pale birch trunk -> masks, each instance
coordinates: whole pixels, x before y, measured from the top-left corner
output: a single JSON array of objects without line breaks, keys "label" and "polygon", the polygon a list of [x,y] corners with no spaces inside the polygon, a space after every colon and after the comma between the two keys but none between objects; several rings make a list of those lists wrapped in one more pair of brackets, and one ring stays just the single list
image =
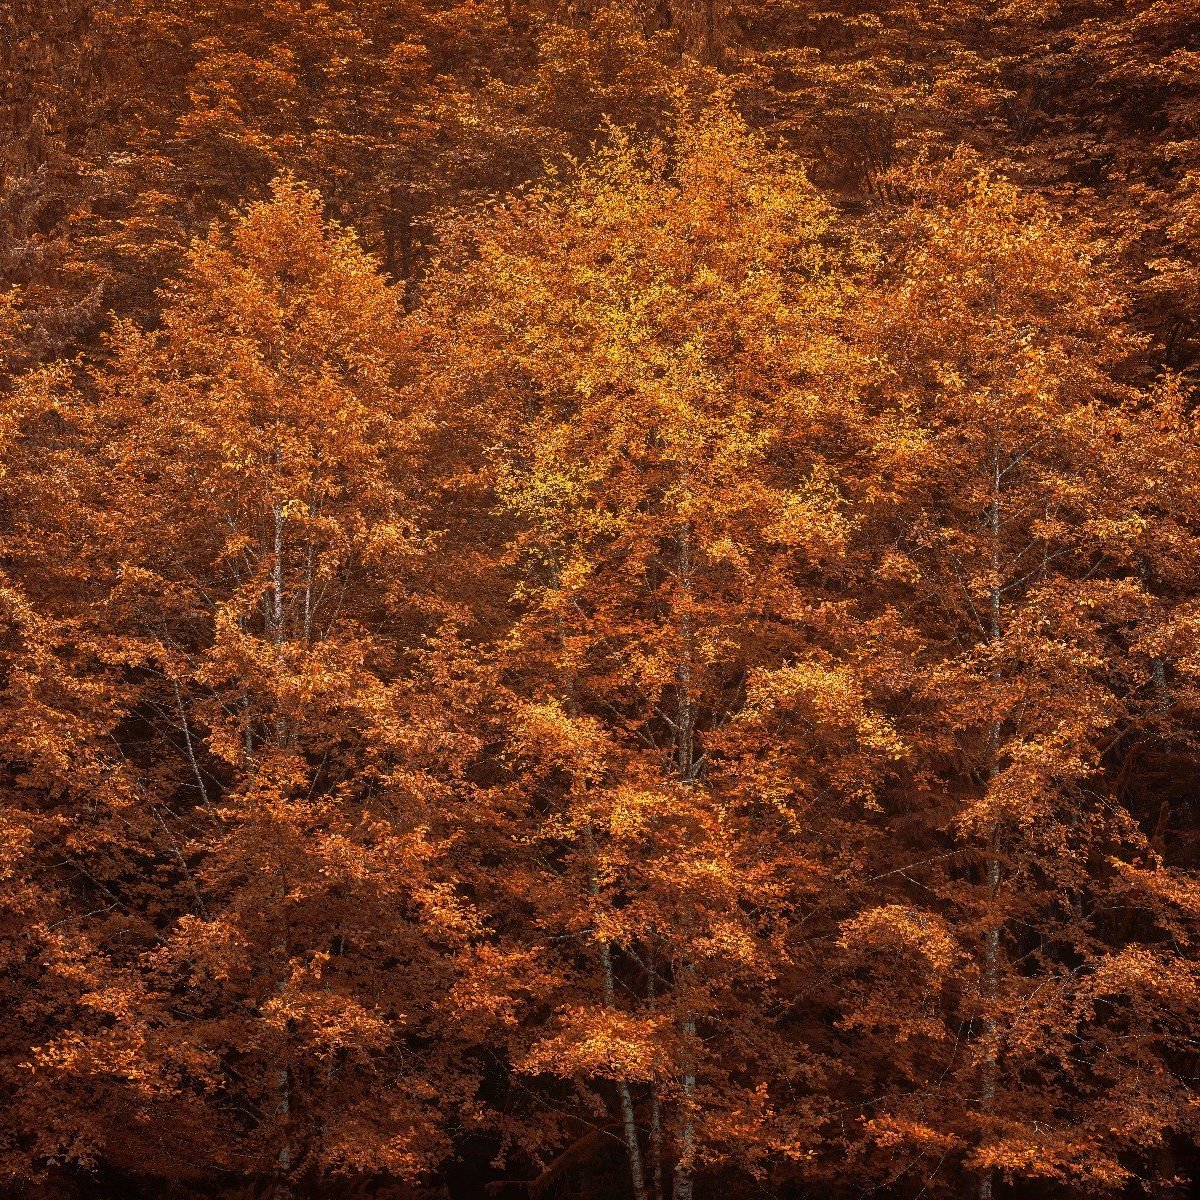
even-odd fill
[{"label": "pale birch trunk", "polygon": [[[663,1181],[663,1141],[662,1108],[658,1093],[657,1084],[653,1084],[651,1096],[650,1138],[652,1191],[653,1200],[664,1200]],[[652,949],[648,959],[647,997],[649,1010],[652,1016],[657,1013],[656,956]]]},{"label": "pale birch trunk", "polygon": [[[684,523],[678,537],[678,575],[685,608],[680,621],[681,656],[677,669],[677,709],[676,713],[677,769],[679,779],[685,787],[693,787],[698,773],[698,762],[695,750],[695,717],[692,699],[693,675],[693,628],[690,607],[692,596],[692,553],[690,524]],[[688,1063],[682,1078],[682,1114],[678,1160],[673,1179],[673,1200],[692,1200],[694,1185],[695,1130],[692,1108],[696,1086],[695,1069]],[[694,1038],[696,1030],[694,1014],[686,1007],[680,1020],[680,1027],[689,1045]],[[679,974],[689,980],[693,969],[686,959]]]},{"label": "pale birch trunk", "polygon": [[291,1141],[288,1127],[291,1103],[288,1065],[285,1057],[273,1070],[273,1089],[276,1099],[275,1114],[284,1130],[275,1165],[275,1177],[272,1190],[275,1200],[291,1200],[292,1190],[290,1178],[293,1164]]},{"label": "pale birch trunk", "polygon": [[[991,1111],[995,1099],[998,1069],[996,1040],[997,1024],[989,1009],[998,992],[1000,929],[998,924],[992,923],[984,934],[981,995],[984,1007],[982,1030],[985,1049],[981,1069],[980,1109],[985,1114]],[[1001,482],[999,437],[993,441],[991,502],[989,510],[989,525],[992,577],[989,637],[994,652],[1001,637],[1001,603],[1000,486]],[[989,904],[995,904],[1000,882],[999,825],[994,823],[990,834],[985,868]],[[998,776],[1001,724],[997,718],[990,730],[988,780],[990,786]],[[986,1167],[980,1174],[979,1200],[993,1200],[994,1170]],[[993,666],[992,681],[999,681],[999,667]]]},{"label": "pale birch trunk", "polygon": [[[630,1171],[630,1179],[634,1200],[647,1200],[644,1172],[632,1093],[627,1080],[621,1079],[616,1082],[621,1112],[623,1134]],[[598,941],[602,975],[604,1006],[611,1011],[616,1009],[615,978],[610,945],[607,938],[599,936]],[[588,884],[593,903],[599,898],[599,888],[595,870],[596,852],[593,830],[588,826],[585,832],[586,848],[589,857],[588,868]]]},{"label": "pale birch trunk", "polygon": [[[273,1091],[276,1099],[275,1114],[282,1130],[282,1137],[276,1160],[273,1194],[276,1200],[291,1200],[292,1190],[290,1178],[293,1165],[293,1155],[289,1127],[291,1105],[288,1056],[286,1042],[283,1054],[272,1070]],[[280,504],[275,502],[272,509],[274,528],[270,607],[270,634],[274,643],[277,657],[282,661],[284,634],[284,526],[286,517]],[[278,963],[276,995],[282,995],[287,985],[289,950],[285,923],[281,935],[274,948]],[[285,718],[277,712],[275,723],[276,738],[281,746],[289,739]],[[281,883],[278,898],[281,910],[286,894],[286,885]],[[275,460],[278,467],[279,456],[277,451]]]},{"label": "pale birch trunk", "polygon": [[[676,1169],[673,1184],[673,1200],[692,1200],[694,1192],[694,1168],[695,1138],[692,1107],[696,1084],[696,1077],[690,1070],[682,1077],[683,1093],[684,1119],[681,1127],[679,1160]],[[680,1027],[687,1038],[694,1037],[696,1028],[694,1019],[690,1013],[685,1015]]]},{"label": "pale birch trunk", "polygon": [[[648,1200],[632,1092],[627,1080],[621,1079],[616,1084],[621,1113],[622,1135],[629,1167],[631,1188],[635,1200]],[[615,977],[611,948],[607,937],[598,937],[604,1006],[610,1011],[616,1009]],[[589,824],[583,828],[584,847],[587,858],[587,879],[589,894],[594,904],[599,898],[599,888],[596,872],[598,855],[593,827]],[[574,713],[574,681],[572,677],[567,688],[567,706],[569,712]],[[560,564],[556,561],[553,568],[555,580],[560,576]],[[566,634],[560,619],[560,635]]]},{"label": "pale birch trunk", "polygon": [[[631,1089],[623,1078],[617,1083],[622,1116],[623,1131],[629,1164],[631,1184],[635,1200],[647,1200],[644,1173]],[[615,991],[611,952],[608,942],[602,939],[600,943],[604,975],[605,1003],[609,1009],[615,1008]]]}]

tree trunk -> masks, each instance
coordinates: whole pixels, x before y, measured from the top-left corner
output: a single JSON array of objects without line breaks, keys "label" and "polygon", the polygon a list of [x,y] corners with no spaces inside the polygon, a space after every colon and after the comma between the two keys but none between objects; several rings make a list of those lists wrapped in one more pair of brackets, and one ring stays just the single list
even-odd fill
[{"label": "tree trunk", "polygon": [[[694,1189],[694,1167],[695,1141],[692,1105],[696,1083],[695,1073],[687,1072],[683,1078],[683,1092],[684,1118],[681,1126],[679,1156],[673,1183],[673,1200],[692,1200]],[[694,1037],[696,1028],[694,1020],[689,1013],[684,1018],[680,1026],[686,1037]]]},{"label": "tree trunk", "polygon": [[[653,1200],[664,1200],[663,1181],[663,1137],[661,1105],[658,1094],[657,1085],[652,1085],[650,1134],[651,1172]],[[647,998],[649,1011],[653,1015],[657,1013],[656,956],[652,948],[648,958]]]},{"label": "tree trunk", "polygon": [[[995,1099],[998,1069],[996,1040],[997,1024],[990,1010],[998,991],[1000,927],[995,922],[985,931],[981,980],[981,998],[984,1011],[981,1024],[984,1043],[984,1055],[981,1067],[980,1111],[983,1115],[991,1111]],[[1001,615],[1002,589],[1000,579],[1001,554],[1000,537],[1000,487],[999,438],[993,442],[992,491],[989,518],[992,578],[989,639],[995,651],[1001,637]],[[994,825],[990,834],[985,868],[989,905],[995,905],[1000,882],[999,825]],[[990,729],[988,780],[989,788],[998,776],[1001,724],[997,718]],[[989,1167],[981,1171],[979,1183],[979,1200],[992,1200],[994,1171]],[[992,679],[997,683],[1000,676],[999,667],[993,664]]]},{"label": "tree trunk", "polygon": [[[680,781],[686,787],[692,788],[700,772],[695,743],[695,714],[692,699],[693,675],[693,626],[690,608],[692,593],[692,554],[690,525],[685,522],[680,531],[678,541],[678,570],[680,587],[686,606],[680,622],[681,655],[677,670],[677,768]],[[683,1101],[678,1160],[673,1179],[673,1200],[691,1200],[694,1188],[693,1169],[695,1138],[692,1107],[696,1084],[694,1069],[689,1065],[682,1078]],[[689,1045],[696,1033],[695,1015],[686,1007],[680,1021],[680,1027]],[[691,974],[693,967],[686,960],[680,971],[685,978]]]},{"label": "tree trunk", "polygon": [[[627,1081],[623,1079],[616,1083],[622,1118],[623,1135],[629,1166],[631,1184],[634,1200],[647,1200],[644,1173],[632,1094]],[[606,938],[599,938],[598,942],[603,981],[603,994],[605,1007],[610,1010],[616,1009],[615,978],[610,944]],[[589,858],[588,869],[589,890],[594,901],[598,898],[599,890],[594,867],[596,853],[593,834],[589,825],[586,830],[586,847]]]}]

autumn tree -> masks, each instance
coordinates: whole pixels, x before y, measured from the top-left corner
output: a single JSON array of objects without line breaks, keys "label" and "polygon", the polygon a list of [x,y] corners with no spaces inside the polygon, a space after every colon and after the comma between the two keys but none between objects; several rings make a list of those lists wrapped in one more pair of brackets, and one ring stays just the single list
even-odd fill
[{"label": "autumn tree", "polygon": [[[92,515],[109,582],[100,626],[109,660],[121,666],[127,716],[116,732],[143,854],[162,863],[151,895],[141,895],[142,936],[121,948],[121,966],[135,981],[94,1001],[111,1018],[99,1034],[77,1029],[37,1049],[38,1067],[79,1087],[106,1076],[198,1105],[206,1124],[170,1124],[186,1173],[198,1158],[207,1176],[274,1176],[276,1195],[287,1195],[294,1180],[343,1170],[415,1177],[446,1154],[441,1119],[473,1096],[471,1072],[457,1050],[446,996],[462,979],[456,965],[481,930],[471,908],[455,894],[445,841],[455,802],[436,710],[450,693],[431,697],[412,683],[436,648],[438,609],[422,602],[416,582],[427,566],[418,456],[423,418],[400,402],[401,345],[396,295],[348,235],[324,224],[316,195],[283,181],[272,197],[192,249],[186,273],[167,299],[161,330],[119,326],[88,417],[108,486]],[[92,1131],[88,1155],[170,1175],[121,1131]]]},{"label": "autumn tree", "polygon": [[[765,1159],[808,1155],[813,1105],[781,1102],[788,1089],[807,1091],[821,1067],[802,1045],[786,1045],[762,1025],[790,1004],[777,984],[791,957],[787,933],[800,908],[821,893],[839,818],[852,822],[900,749],[887,721],[875,711],[871,665],[854,652],[855,615],[835,598],[837,582],[852,578],[853,503],[871,436],[856,398],[861,369],[837,333],[847,285],[827,241],[831,216],[792,159],[770,152],[725,108],[682,119],[670,143],[639,146],[622,137],[562,182],[463,223],[429,288],[430,350],[445,411],[470,403],[480,463],[510,530],[498,550],[511,562],[516,610],[499,656],[512,697],[506,736],[511,777],[498,779],[492,802],[514,812],[518,838],[532,846],[490,901],[499,926],[538,940],[548,1021],[514,1033],[513,1069],[574,1084],[585,1109],[609,1104],[627,1152],[633,1194],[690,1196],[700,1164],[723,1161],[757,1170]],[[801,723],[786,760],[750,766],[779,723]]]},{"label": "autumn tree", "polygon": [[[844,941],[873,980],[842,1020],[871,1039],[867,1056],[887,1090],[910,1091],[911,1100],[873,1100],[863,1129],[885,1176],[912,1170],[930,1187],[955,1157],[973,1172],[985,1200],[998,1178],[1081,1182],[1099,1190],[1119,1188],[1187,1122],[1182,1063],[1196,995],[1170,945],[1195,902],[1191,886],[1161,865],[1105,770],[1104,753],[1152,683],[1154,664],[1135,639],[1152,606],[1139,569],[1146,530],[1138,456],[1126,452],[1143,410],[1120,376],[1139,346],[1122,328],[1123,303],[1091,261],[1093,252],[1041,205],[1000,180],[951,168],[913,211],[912,240],[901,266],[863,312],[881,361],[874,402],[907,415],[924,485],[912,488],[888,549],[888,572],[920,644],[910,671],[912,705],[900,727],[913,754],[908,794],[893,799],[897,835],[915,824],[922,832],[895,899],[846,923]],[[919,1053],[896,1058],[885,1050],[896,1042],[917,1042]]]}]

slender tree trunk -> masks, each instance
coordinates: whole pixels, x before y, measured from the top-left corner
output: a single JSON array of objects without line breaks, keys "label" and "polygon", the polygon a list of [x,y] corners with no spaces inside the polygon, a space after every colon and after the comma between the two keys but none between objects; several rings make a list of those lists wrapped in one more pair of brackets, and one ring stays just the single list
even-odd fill
[{"label": "slender tree trunk", "polygon": [[[692,697],[693,681],[693,648],[694,632],[691,611],[693,565],[690,524],[684,522],[678,537],[678,571],[680,587],[685,606],[680,622],[681,654],[677,669],[677,709],[676,713],[677,767],[679,779],[685,787],[693,787],[700,770],[695,743],[695,715]],[[678,1160],[673,1178],[673,1200],[691,1200],[694,1189],[694,1169],[695,1139],[693,1109],[696,1079],[694,1070],[689,1063],[682,1078],[682,1105]],[[694,1014],[686,1007],[680,1019],[680,1028],[688,1045],[692,1043],[696,1030]],[[686,958],[679,972],[683,979],[690,978],[693,968]]]},{"label": "slender tree trunk", "polygon": [[[980,1110],[986,1115],[993,1107],[996,1093],[998,1069],[996,1040],[997,1024],[991,1010],[998,991],[999,975],[1000,926],[994,922],[985,930],[981,983],[981,997],[983,1004],[982,1031],[984,1043],[984,1055],[981,1067]],[[992,490],[989,519],[992,578],[989,637],[993,652],[997,652],[1002,630],[1001,621],[1002,588],[1000,579],[1001,557],[1000,532],[1000,488],[1001,480],[999,442],[997,437],[993,444],[992,469]],[[995,905],[1000,884],[999,827],[996,823],[989,836],[985,870],[989,905]],[[992,723],[989,739],[988,784],[992,785],[999,773],[1001,722],[997,719]],[[990,1167],[982,1169],[979,1182],[979,1200],[993,1200],[994,1171]],[[998,666],[993,664],[992,680],[998,682],[1000,675]]]},{"label": "slender tree trunk", "polygon": [[[284,602],[284,527],[286,516],[281,506],[276,502],[273,507],[274,530],[272,576],[270,611],[270,634],[276,650],[276,654],[282,666],[285,609]],[[276,736],[281,747],[288,742],[287,719],[277,712],[275,723]]]},{"label": "slender tree trunk", "polygon": [[[997,1024],[987,1007],[994,1001],[998,989],[999,927],[993,924],[985,933],[981,994],[985,1007],[982,1026],[985,1049],[981,1072],[980,1108],[983,1113],[990,1112],[995,1101],[998,1068],[996,1044]],[[990,899],[994,902],[1000,882],[1000,866],[997,853],[996,838],[993,834],[986,870],[986,876]],[[994,1171],[989,1167],[981,1172],[979,1188],[980,1200],[992,1200]]]},{"label": "slender tree trunk", "polygon": [[[628,1082],[622,1078],[616,1084],[621,1114],[622,1129],[630,1175],[630,1181],[634,1200],[648,1200],[633,1098]],[[598,940],[604,1005],[610,1011],[616,1009],[615,976],[611,948],[608,939],[601,936]],[[589,894],[594,904],[599,900],[599,886],[596,873],[597,849],[593,830],[590,824],[584,826],[582,833],[587,861],[587,879]],[[572,677],[567,688],[568,711],[574,712],[574,681]],[[559,573],[559,563],[554,567],[556,578]]]},{"label": "slender tree trunk", "polygon": [[274,1200],[292,1200],[291,1171],[293,1166],[291,1141],[288,1125],[290,1117],[290,1090],[286,1057],[276,1068],[273,1074],[274,1091],[276,1098],[276,1108],[275,1113],[280,1122],[283,1134],[276,1160],[273,1194]]},{"label": "slender tree trunk", "polygon": [[[282,1056],[273,1069],[272,1075],[276,1104],[276,1116],[280,1122],[282,1137],[276,1161],[276,1170],[273,1193],[276,1200],[291,1200],[292,1192],[290,1178],[293,1165],[293,1157],[289,1125],[291,1108],[288,1054],[286,1044]],[[273,524],[273,556],[271,579],[270,633],[278,657],[282,658],[284,635],[284,528],[286,516],[280,504],[276,502],[272,506]],[[279,963],[276,994],[281,996],[287,985],[289,955],[286,928],[274,947]],[[281,747],[288,739],[286,719],[277,712],[275,723],[276,736]],[[278,897],[281,918],[287,887],[281,885]],[[276,450],[275,465],[280,465],[280,454]]]},{"label": "slender tree trunk", "polygon": [[661,1103],[656,1090],[652,1095],[650,1137],[652,1161],[652,1188],[654,1200],[664,1200],[663,1181],[663,1137]]},{"label": "slender tree trunk", "polygon": [[[694,1169],[695,1139],[692,1107],[696,1084],[695,1074],[689,1071],[682,1077],[684,1116],[681,1128],[679,1159],[673,1180],[673,1200],[692,1200],[694,1192]],[[681,1021],[681,1029],[687,1038],[694,1037],[696,1029],[694,1018],[688,1012]]]},{"label": "slender tree trunk", "polygon": [[694,632],[690,606],[692,595],[692,555],[690,526],[685,523],[678,536],[678,576],[685,607],[679,622],[681,650],[676,670],[677,701],[676,708],[676,768],[680,779],[687,787],[695,782],[698,767],[695,749],[695,717],[692,697],[693,677],[693,648]]},{"label": "slender tree trunk", "polygon": [[[663,1135],[661,1103],[658,1094],[657,1085],[652,1085],[650,1131],[651,1171],[653,1200],[664,1200],[663,1181]],[[647,987],[648,1009],[653,1016],[657,1011],[656,956],[652,949],[647,961],[649,965]]]},{"label": "slender tree trunk", "polygon": [[273,547],[271,610],[272,636],[277,647],[281,644],[283,633],[284,605],[283,582],[283,532],[285,517],[281,506],[277,502],[273,507],[274,532]]},{"label": "slender tree trunk", "polygon": [[[631,1186],[635,1200],[647,1200],[644,1172],[632,1093],[627,1080],[621,1079],[616,1084],[621,1111],[623,1134],[629,1166]],[[608,1010],[616,1009],[615,978],[610,943],[602,936],[598,941],[602,972],[604,1004]],[[588,870],[589,890],[594,901],[598,898],[599,889],[594,866],[596,857],[594,837],[590,825],[585,832],[587,853],[589,857]]]},{"label": "slender tree trunk", "polygon": [[315,558],[315,547],[309,542],[306,553],[305,582],[303,609],[303,640],[306,648],[311,647],[314,609],[313,600],[313,589]]},{"label": "slender tree trunk", "polygon": [[[292,1105],[290,1092],[289,1033],[286,1023],[283,1029],[284,1043],[271,1070],[271,1080],[275,1103],[275,1114],[281,1134],[276,1159],[272,1192],[273,1200],[292,1200],[291,1172],[294,1165],[290,1126]],[[282,908],[287,890],[282,868],[279,886],[276,895],[281,931],[273,948],[277,964],[276,971],[275,996],[281,998],[287,987],[290,953],[288,931]]]},{"label": "slender tree trunk", "polygon": [[[631,1090],[626,1080],[622,1079],[617,1083],[622,1116],[623,1130],[629,1164],[632,1190],[635,1200],[647,1200],[645,1180],[634,1107]],[[605,988],[605,1004],[611,1009],[615,1007],[615,991],[611,952],[608,942],[603,939],[600,944]]]}]

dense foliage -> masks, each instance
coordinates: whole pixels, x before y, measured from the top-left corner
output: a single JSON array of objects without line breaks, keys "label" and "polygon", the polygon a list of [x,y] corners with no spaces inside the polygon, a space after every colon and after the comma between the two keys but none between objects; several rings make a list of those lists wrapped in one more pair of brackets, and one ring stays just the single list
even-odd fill
[{"label": "dense foliage", "polygon": [[1,5],[4,108],[0,230],[0,1192],[17,1197],[590,1197],[1183,1197],[1200,1182],[1200,428],[1200,4],[1195,0],[930,0],[578,0],[9,0]]}]

